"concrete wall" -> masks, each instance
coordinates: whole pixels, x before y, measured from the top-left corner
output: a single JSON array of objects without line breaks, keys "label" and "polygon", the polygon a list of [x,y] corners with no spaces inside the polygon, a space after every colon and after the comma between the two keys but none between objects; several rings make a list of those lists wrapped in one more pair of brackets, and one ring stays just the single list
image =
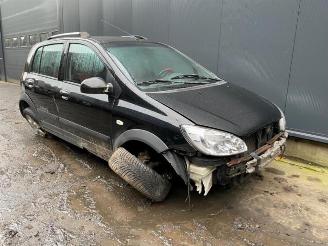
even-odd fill
[{"label": "concrete wall", "polygon": [[[328,87],[328,70],[326,66],[328,58],[328,50],[325,46],[328,42],[328,32],[326,27],[328,23],[328,0],[322,0],[218,0],[72,0],[68,1],[8,0],[1,5],[4,18],[3,26],[5,34],[39,28],[59,28],[61,32],[86,31],[93,35],[124,35],[128,33],[144,35],[152,40],[168,43],[179,49],[225,79],[254,91],[277,104],[286,112],[288,127],[293,135],[328,143],[328,98],[326,94]],[[7,52],[8,74],[13,77],[18,75],[14,65],[24,61],[18,58],[23,54]],[[26,22],[20,30],[17,23],[22,23],[27,16],[34,21]],[[13,8],[21,2],[25,3],[17,9]],[[37,13],[42,16],[36,17],[30,13]]]},{"label": "concrete wall", "polygon": [[288,157],[288,159],[292,159],[295,158],[300,159],[310,164],[322,166],[328,168],[328,151],[327,144],[316,142],[309,140],[301,140],[297,138],[292,138],[292,137],[288,139],[286,150],[284,155]]}]

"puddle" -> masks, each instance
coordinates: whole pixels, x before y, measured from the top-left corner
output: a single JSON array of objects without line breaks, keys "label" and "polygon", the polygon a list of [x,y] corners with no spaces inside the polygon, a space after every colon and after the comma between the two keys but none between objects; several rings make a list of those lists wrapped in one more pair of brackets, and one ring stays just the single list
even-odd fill
[{"label": "puddle", "polygon": [[322,182],[319,178],[315,177],[313,177],[309,176],[308,178],[307,176],[307,180],[313,182],[320,182],[318,183]]},{"label": "puddle", "polygon": [[280,175],[285,175],[285,172],[281,170],[271,167],[267,167],[266,169],[265,167],[265,171],[273,174]]}]

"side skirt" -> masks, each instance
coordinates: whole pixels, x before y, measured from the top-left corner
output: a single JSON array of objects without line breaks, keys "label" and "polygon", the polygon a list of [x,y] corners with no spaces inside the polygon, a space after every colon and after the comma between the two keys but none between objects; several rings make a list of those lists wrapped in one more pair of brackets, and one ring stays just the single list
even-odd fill
[{"label": "side skirt", "polygon": [[85,149],[91,153],[106,161],[108,161],[110,157],[112,154],[112,150],[101,145],[96,142],[92,142],[78,136],[70,132],[64,130],[60,128],[49,123],[43,121],[41,124],[42,128],[48,132],[80,148]]}]

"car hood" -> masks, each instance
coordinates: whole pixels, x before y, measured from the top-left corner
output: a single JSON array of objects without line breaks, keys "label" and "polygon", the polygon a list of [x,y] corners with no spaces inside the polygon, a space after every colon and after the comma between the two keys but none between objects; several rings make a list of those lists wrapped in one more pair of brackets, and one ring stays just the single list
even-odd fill
[{"label": "car hood", "polygon": [[238,136],[246,136],[255,132],[259,129],[271,123],[276,122],[282,117],[277,107],[263,98],[245,89],[227,82],[220,82],[214,84],[198,86],[161,92],[147,93],[147,95],[182,115],[198,125],[217,129],[232,133]]}]

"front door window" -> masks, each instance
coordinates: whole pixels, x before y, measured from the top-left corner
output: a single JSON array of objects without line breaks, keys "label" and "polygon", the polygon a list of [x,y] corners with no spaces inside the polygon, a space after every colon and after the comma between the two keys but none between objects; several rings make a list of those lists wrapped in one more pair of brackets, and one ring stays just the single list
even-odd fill
[{"label": "front door window", "polygon": [[67,68],[66,80],[77,83],[81,83],[84,80],[93,77],[100,77],[106,81],[107,71],[106,67],[93,50],[86,46],[81,44],[71,44],[69,48]]}]

